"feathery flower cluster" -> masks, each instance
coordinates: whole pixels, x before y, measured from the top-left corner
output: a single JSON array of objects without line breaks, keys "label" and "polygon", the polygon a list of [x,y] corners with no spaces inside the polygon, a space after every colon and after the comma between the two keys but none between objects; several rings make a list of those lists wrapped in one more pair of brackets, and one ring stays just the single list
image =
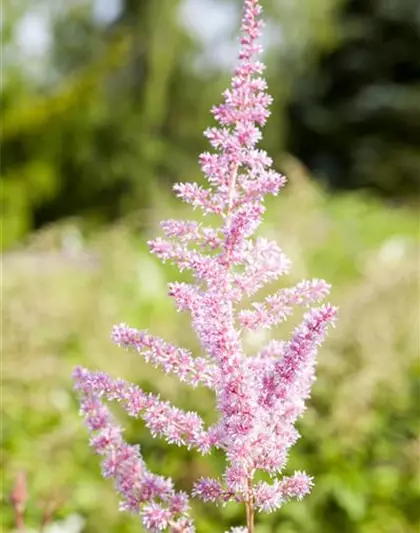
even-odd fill
[{"label": "feathery flower cluster", "polygon": [[[91,445],[103,458],[103,475],[114,479],[116,489],[122,499],[121,508],[139,514],[145,528],[150,531],[193,532],[195,527],[190,516],[187,495],[174,489],[171,481],[149,472],[138,447],[125,444],[119,427],[104,402],[117,400],[133,416],[142,418],[154,437],[162,437],[170,443],[187,446],[205,454],[217,447],[226,454],[226,469],[221,479],[201,478],[195,484],[191,493],[205,502],[224,504],[230,501],[244,502],[246,509],[247,528],[234,528],[231,532],[254,532],[254,511],[273,512],[291,498],[300,499],[311,491],[312,479],[303,472],[277,478],[285,466],[289,448],[300,438],[294,424],[302,414],[313,383],[317,350],[335,319],[336,309],[330,305],[311,307],[325,298],[331,287],[322,280],[303,281],[295,286],[281,289],[261,302],[243,310],[243,299],[253,295],[268,282],[275,280],[289,271],[290,261],[276,243],[254,236],[264,212],[265,194],[277,195],[286,180],[271,168],[272,161],[265,152],[256,147],[262,135],[260,129],[268,118],[271,98],[266,92],[266,82],[261,76],[265,66],[255,58],[262,51],[258,42],[262,26],[260,0],[245,0],[239,61],[229,89],[224,92],[224,102],[212,110],[219,127],[208,128],[205,133],[215,151],[200,155],[201,168],[208,182],[207,188],[191,183],[176,184],[174,189],[177,196],[205,214],[219,215],[222,224],[218,230],[193,221],[168,220],[161,223],[165,237],[150,242],[151,251],[163,261],[169,261],[192,273],[192,283],[169,283],[169,295],[175,300],[176,309],[190,312],[193,327],[200,341],[203,355],[198,357],[161,339],[123,324],[113,327],[112,340],[121,347],[133,349],[154,365],[195,387],[201,385],[210,388],[215,394],[219,418],[214,425],[206,429],[200,417],[195,412],[185,412],[127,382],[79,368],[73,374],[81,400],[81,411],[91,434]],[[301,325],[295,329],[288,342],[272,341],[256,355],[248,356],[244,353],[242,337],[246,330],[272,327],[291,316],[294,304],[306,309]],[[271,483],[253,481],[257,470],[266,471],[273,478]]]}]

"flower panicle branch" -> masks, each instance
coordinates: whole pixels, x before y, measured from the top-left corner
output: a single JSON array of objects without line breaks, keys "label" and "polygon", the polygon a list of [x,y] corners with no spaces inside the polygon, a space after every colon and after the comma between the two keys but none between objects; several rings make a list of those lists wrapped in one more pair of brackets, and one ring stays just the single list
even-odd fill
[{"label": "flower panicle branch", "polygon": [[[290,447],[300,438],[294,424],[303,413],[314,381],[317,351],[336,319],[337,309],[329,304],[322,304],[331,288],[323,279],[305,280],[292,287],[284,288],[245,309],[240,305],[267,284],[288,273],[292,263],[276,243],[255,235],[265,211],[264,199],[267,194],[277,195],[286,179],[271,168],[272,159],[257,146],[262,137],[261,128],[269,117],[271,100],[262,74],[265,67],[257,58],[262,49],[258,42],[263,27],[260,0],[244,0],[239,56],[230,87],[223,94],[223,102],[211,110],[218,125],[204,131],[214,151],[203,153],[198,160],[207,182],[207,188],[192,182],[174,185],[175,195],[206,215],[218,215],[221,221],[219,229],[194,221],[169,219],[160,224],[165,236],[149,241],[150,251],[163,261],[169,261],[192,273],[192,282],[170,282],[168,291],[178,311],[188,311],[202,351],[198,357],[157,337],[123,324],[114,327],[111,340],[119,346],[136,351],[147,361],[190,386],[205,386],[214,392],[218,417],[216,423],[207,429],[197,413],[185,412],[123,380],[116,380],[103,373],[77,368],[74,373],[75,385],[81,400],[81,412],[91,434],[91,445],[102,458],[103,476],[113,478],[123,509],[139,515],[146,530],[153,532],[189,533],[195,530],[187,495],[174,489],[172,481],[150,472],[143,460],[139,446],[125,444],[122,428],[116,423],[106,403],[115,400],[132,416],[141,418],[154,437],[164,438],[168,443],[187,446],[205,454],[217,448],[226,454],[226,466],[221,478],[201,478],[195,482],[191,495],[204,501],[224,505],[231,501],[242,502],[246,510],[246,528],[232,528],[231,533],[253,533],[255,512],[273,512],[292,498],[301,499],[310,492],[313,482],[311,476],[299,471],[290,476],[283,475]],[[260,328],[271,328],[289,317],[297,305],[306,309],[303,319],[286,341],[271,340],[257,355],[245,355],[243,332]],[[271,483],[254,481],[257,470],[269,473]]]}]

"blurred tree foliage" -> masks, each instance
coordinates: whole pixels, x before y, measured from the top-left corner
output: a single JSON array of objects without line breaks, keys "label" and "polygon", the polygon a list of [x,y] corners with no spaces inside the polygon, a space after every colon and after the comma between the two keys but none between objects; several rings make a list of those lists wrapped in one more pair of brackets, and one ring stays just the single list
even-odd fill
[{"label": "blurred tree foliage", "polygon": [[417,197],[420,184],[420,16],[418,0],[345,0],[338,3],[336,13],[336,45],[327,49],[318,57],[312,56],[312,65],[297,79],[289,106],[290,129],[288,141],[289,149],[304,162],[314,174],[335,188],[369,188],[382,195],[395,198]]},{"label": "blurred tree foliage", "polygon": [[[106,24],[94,18],[92,2],[79,2],[62,7],[53,13],[51,52],[41,75],[30,77],[25,66],[12,62],[5,69],[1,98],[3,110],[2,131],[2,160],[3,246],[7,247],[29,230],[65,216],[76,215],[102,220],[113,219],[134,207],[141,208],[150,203],[151,189],[156,178],[172,179],[191,174],[195,161],[190,156],[202,148],[199,117],[206,119],[208,106],[205,76],[200,78],[194,72],[188,57],[198,47],[178,22],[178,1],[162,0],[158,2],[124,0],[118,19]],[[13,2],[6,6],[8,13],[10,55],[16,58],[19,52],[13,48],[14,31],[31,6],[27,5],[11,17]],[[38,7],[46,2],[36,2]]]},{"label": "blurred tree foliage", "polygon": [[[99,4],[110,7],[106,0],[84,0],[56,4],[48,0],[6,0],[3,27],[2,134],[2,248],[9,248],[32,229],[74,214],[95,223],[113,220],[133,209],[148,207],[160,181],[200,179],[196,155],[208,146],[200,132],[209,125],[209,110],[230,78],[217,62],[207,65],[200,35],[189,33],[181,17],[184,0],[120,0],[119,13],[112,17],[99,17],[96,9]],[[304,0],[297,2],[266,0],[268,77],[275,104],[265,132],[264,146],[276,160],[286,147],[312,168],[314,174],[338,188],[370,187],[393,198],[416,194],[419,182],[420,145],[420,63],[417,52],[420,46],[420,19],[416,16],[417,0]],[[49,45],[42,58],[22,58],[16,37],[31,16],[46,20]],[[229,42],[236,42],[238,24],[232,24],[232,35],[226,36]],[[215,4],[241,5],[241,0],[214,0]]]}]

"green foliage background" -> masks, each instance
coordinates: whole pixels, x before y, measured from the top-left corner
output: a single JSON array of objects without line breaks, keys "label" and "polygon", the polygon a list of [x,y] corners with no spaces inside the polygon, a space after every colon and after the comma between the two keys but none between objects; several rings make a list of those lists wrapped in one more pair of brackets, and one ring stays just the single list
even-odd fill
[{"label": "green foliage background", "polygon": [[[5,2],[1,132],[2,136],[2,386],[1,523],[4,531],[13,531],[13,514],[8,498],[17,471],[27,471],[30,497],[27,512],[27,525],[36,528],[45,503],[57,501],[56,520],[80,514],[86,533],[142,531],[137,519],[120,513],[112,486],[100,476],[98,458],[90,452],[69,376],[77,363],[127,378],[185,408],[197,410],[208,421],[212,420],[213,398],[203,390],[192,391],[145,365],[136,355],[115,348],[108,339],[112,324],[124,321],[199,352],[187,315],[176,314],[166,293],[166,282],[178,278],[176,270],[161,265],[147,252],[145,241],[159,232],[158,220],[169,217],[191,217],[191,212],[170,197],[171,181],[200,179],[196,156],[206,145],[200,133],[210,122],[208,109],[218,101],[230,75],[207,58],[204,44],[180,22],[181,1],[123,1],[118,18],[106,23],[95,20],[89,0],[58,7],[47,0]],[[417,201],[419,137],[414,135],[419,78],[414,50],[417,35],[409,1],[397,3],[393,14],[407,30],[385,48],[367,46],[379,63],[383,53],[397,64],[402,41],[410,46],[410,110],[393,100],[392,121],[371,122],[372,114],[362,116],[368,126],[348,129],[348,118],[357,107],[354,93],[339,92],[332,115],[321,112],[330,105],[329,91],[342,71],[348,39],[343,20],[361,29],[360,15],[347,17],[350,2],[338,0],[305,0],[301,2],[265,2],[269,17],[267,58],[270,87],[276,101],[266,130],[265,146],[291,182],[280,196],[267,202],[268,215],[261,232],[276,239],[295,263],[287,284],[305,277],[323,277],[333,284],[332,301],[341,307],[338,326],[322,349],[313,397],[299,428],[303,436],[292,452],[288,469],[305,469],[317,479],[314,491],[303,503],[289,504],[276,514],[258,516],[257,533],[415,533],[420,517],[419,442],[418,219],[412,207]],[[204,458],[152,439],[142,425],[120,414],[131,442],[139,442],[152,469],[174,477],[178,488],[189,489],[196,477],[221,471],[223,457]],[[29,60],[21,57],[15,34],[25,16],[38,10],[51,16],[51,46],[45,57]],[[243,523],[243,509],[233,506],[218,508],[193,504],[199,532],[210,533]],[[339,155],[352,154],[352,165],[328,178],[329,165],[319,167],[310,161],[334,160],[337,146]],[[363,22],[381,24],[385,2],[367,2]],[[362,148],[366,129],[378,148],[375,160],[366,160]],[[340,189],[359,187],[359,192],[327,194],[317,181],[338,183]],[[378,74],[383,90],[405,87],[386,69],[391,86]],[[251,353],[269,339],[258,334],[246,339]],[[314,171],[312,175],[286,151],[294,149]],[[355,73],[357,92],[375,82]],[[272,334],[287,335],[300,315]],[[395,123],[411,134],[395,136]],[[380,166],[384,145],[390,165]],[[386,202],[367,193],[371,186]]]}]

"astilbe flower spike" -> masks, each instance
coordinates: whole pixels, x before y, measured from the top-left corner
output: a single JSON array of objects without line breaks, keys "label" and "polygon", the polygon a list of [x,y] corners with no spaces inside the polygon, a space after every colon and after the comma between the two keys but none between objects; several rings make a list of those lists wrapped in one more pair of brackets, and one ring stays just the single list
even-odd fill
[{"label": "astilbe flower spike", "polygon": [[[149,362],[192,386],[205,385],[215,393],[219,421],[207,429],[197,413],[183,411],[127,382],[81,368],[74,371],[75,386],[81,397],[81,411],[91,434],[91,445],[101,457],[104,477],[112,477],[121,499],[121,508],[139,515],[145,528],[152,532],[167,530],[176,533],[195,531],[186,494],[175,491],[172,481],[150,472],[143,460],[139,447],[124,443],[122,432],[104,402],[115,400],[125,408],[129,415],[142,418],[154,437],[163,437],[170,443],[194,448],[204,455],[216,447],[226,454],[226,468],[221,479],[203,478],[196,481],[191,494],[206,502],[225,504],[230,501],[244,502],[246,510],[246,528],[233,528],[232,532],[254,532],[254,511],[273,512],[292,498],[300,499],[312,490],[312,478],[302,472],[279,477],[285,466],[289,448],[300,438],[294,424],[302,414],[313,383],[317,350],[335,319],[336,309],[329,304],[312,307],[326,297],[331,287],[322,280],[303,281],[292,287],[283,289],[243,310],[243,299],[252,296],[263,286],[290,271],[290,261],[275,243],[254,235],[264,212],[265,194],[278,194],[286,179],[271,169],[271,158],[256,146],[262,135],[260,129],[268,118],[271,98],[266,92],[266,82],[261,76],[265,66],[255,58],[262,51],[258,42],[263,24],[260,18],[262,9],[258,0],[245,0],[239,61],[229,89],[224,92],[224,102],[211,111],[219,125],[204,132],[214,150],[200,155],[200,164],[208,183],[207,189],[193,183],[176,184],[174,189],[177,196],[205,214],[219,215],[222,225],[217,229],[194,221],[168,220],[161,223],[165,237],[149,242],[151,251],[163,261],[169,261],[192,273],[192,283],[170,283],[169,292],[178,310],[188,311],[203,352],[198,357],[157,337],[122,324],[114,327],[111,338],[118,345],[135,350]],[[248,356],[244,354],[242,336],[246,330],[271,327],[288,318],[295,305],[306,308],[303,320],[286,342],[272,341],[256,355]],[[271,483],[253,481],[257,470],[266,471],[272,478]]]}]

